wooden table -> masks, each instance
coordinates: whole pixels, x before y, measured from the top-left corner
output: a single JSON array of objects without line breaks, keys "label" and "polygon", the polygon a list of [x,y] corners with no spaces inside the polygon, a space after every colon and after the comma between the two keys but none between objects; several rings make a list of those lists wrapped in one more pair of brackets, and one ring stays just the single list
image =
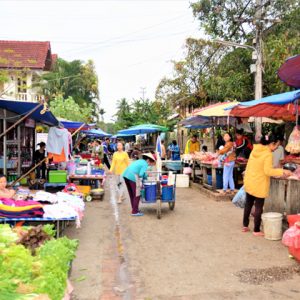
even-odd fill
[{"label": "wooden table", "polygon": [[[219,167],[216,167],[211,164],[198,161],[199,164],[202,171],[203,181],[202,185],[209,189],[216,190],[217,188],[217,170],[219,170],[223,169],[223,166]],[[234,176],[236,186],[238,182],[238,173],[243,172],[246,166],[246,163],[236,163],[234,169]],[[211,169],[212,179],[212,185],[209,185],[208,182],[207,170],[210,169]],[[193,172],[194,174],[194,169]]]},{"label": "wooden table", "polygon": [[277,178],[271,178],[270,191],[269,197],[265,200],[264,211],[267,212],[278,212],[284,214],[300,214],[300,181],[296,180],[292,180]]}]

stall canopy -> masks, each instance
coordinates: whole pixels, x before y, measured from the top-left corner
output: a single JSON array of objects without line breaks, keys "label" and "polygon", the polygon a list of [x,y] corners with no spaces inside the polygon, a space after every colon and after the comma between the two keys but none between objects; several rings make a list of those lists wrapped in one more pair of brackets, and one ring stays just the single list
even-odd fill
[{"label": "stall canopy", "polygon": [[286,60],[279,69],[277,73],[278,73],[279,78],[289,86],[296,88],[300,88],[300,55],[296,55],[296,56],[291,57]]},{"label": "stall canopy", "polygon": [[151,133],[160,132],[165,132],[169,129],[163,126],[152,124],[142,124],[140,125],[134,126],[127,129],[121,130],[117,133],[117,135],[121,134],[134,135]]},{"label": "stall canopy", "polygon": [[[40,103],[17,101],[6,100],[0,99],[0,108],[13,112],[20,115],[25,115],[35,108],[35,107],[39,105]],[[42,114],[43,106],[42,106],[39,108],[30,115],[29,118],[41,123],[45,124],[49,126],[56,126],[60,123],[59,122],[56,118],[51,112],[52,111],[47,111],[43,113]]]},{"label": "stall canopy", "polygon": [[241,117],[259,117],[280,118],[288,120],[291,120],[295,118],[297,108],[294,102],[300,98],[300,90],[279,94],[270,96],[257,100],[242,102],[238,105],[232,108],[230,112],[230,116]]},{"label": "stall canopy", "polygon": [[96,125],[94,124],[88,124],[81,122],[71,121],[59,118],[58,117],[59,122],[64,126],[64,128],[68,129],[70,131],[74,131],[80,128],[83,130],[88,130],[94,127]]},{"label": "stall canopy", "polygon": [[111,137],[112,135],[103,131],[104,130],[98,129],[90,129],[92,130],[81,131],[85,134],[90,137],[96,137],[100,138],[107,137]]},{"label": "stall canopy", "polygon": [[239,102],[222,102],[224,103],[219,103],[213,104],[209,106],[203,108],[197,109],[193,112],[193,116],[212,117],[226,117],[229,115],[229,111],[225,109],[239,104]]}]

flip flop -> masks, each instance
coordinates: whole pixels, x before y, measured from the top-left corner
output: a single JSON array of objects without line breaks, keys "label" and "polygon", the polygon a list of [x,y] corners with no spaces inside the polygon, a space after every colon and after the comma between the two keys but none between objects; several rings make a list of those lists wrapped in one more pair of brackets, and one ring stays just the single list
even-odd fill
[{"label": "flip flop", "polygon": [[261,232],[253,232],[253,235],[259,237],[259,236],[262,237],[264,236],[264,233],[260,231]]},{"label": "flip flop", "polygon": [[242,230],[242,232],[249,232],[250,231],[249,227],[243,227]]}]

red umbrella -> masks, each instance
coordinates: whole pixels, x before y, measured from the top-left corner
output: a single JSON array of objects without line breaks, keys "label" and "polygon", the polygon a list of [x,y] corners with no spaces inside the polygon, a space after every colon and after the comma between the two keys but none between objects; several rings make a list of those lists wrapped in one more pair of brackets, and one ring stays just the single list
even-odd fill
[{"label": "red umbrella", "polygon": [[279,78],[289,86],[293,87],[298,88],[300,87],[300,54],[289,58],[282,64],[277,73],[278,73]]}]

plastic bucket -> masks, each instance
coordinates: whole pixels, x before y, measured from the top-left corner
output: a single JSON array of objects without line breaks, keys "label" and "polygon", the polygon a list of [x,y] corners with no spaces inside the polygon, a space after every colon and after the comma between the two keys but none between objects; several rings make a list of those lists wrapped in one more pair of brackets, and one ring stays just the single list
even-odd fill
[{"label": "plastic bucket", "polygon": [[280,213],[273,212],[270,212],[262,214],[263,226],[264,230],[265,238],[269,240],[281,240],[282,236],[282,221],[283,215]]},{"label": "plastic bucket", "polygon": [[173,199],[173,186],[164,186],[166,187],[162,187],[162,201],[172,201]]},{"label": "plastic bucket", "polygon": [[146,182],[144,183],[145,197],[145,201],[150,202],[156,202],[156,182]]},{"label": "plastic bucket", "polygon": [[[216,188],[218,189],[222,189],[223,187],[223,175],[221,174],[216,174]],[[207,175],[207,180],[208,185],[212,185],[212,175]]]}]

